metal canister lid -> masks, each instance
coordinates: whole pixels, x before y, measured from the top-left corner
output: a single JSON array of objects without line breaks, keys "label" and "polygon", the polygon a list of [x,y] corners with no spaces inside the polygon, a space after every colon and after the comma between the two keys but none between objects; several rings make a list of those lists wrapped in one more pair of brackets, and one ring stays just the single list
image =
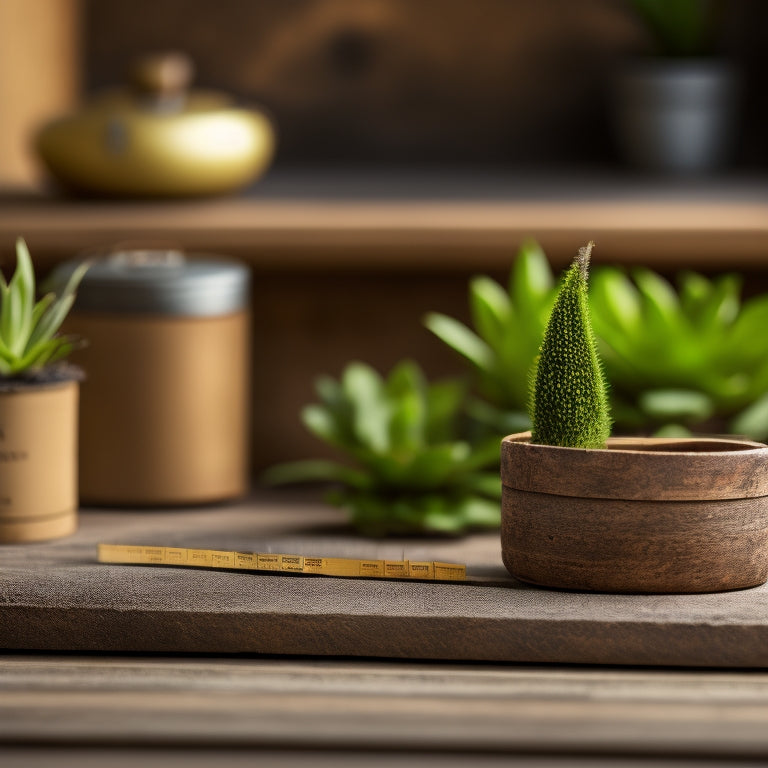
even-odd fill
[{"label": "metal canister lid", "polygon": [[[240,263],[228,260],[188,256],[176,250],[126,250],[113,252],[106,256],[93,260],[78,289],[75,309],[80,311],[187,316],[215,316],[229,314],[242,310],[248,305],[250,280],[248,268]],[[54,290],[64,284],[78,262],[67,262],[56,268],[50,278]]]}]

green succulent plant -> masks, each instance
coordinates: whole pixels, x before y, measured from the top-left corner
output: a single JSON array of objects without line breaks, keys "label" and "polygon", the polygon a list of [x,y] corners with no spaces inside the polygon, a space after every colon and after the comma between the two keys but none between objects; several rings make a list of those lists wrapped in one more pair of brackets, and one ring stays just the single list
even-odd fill
[{"label": "green succulent plant", "polygon": [[716,27],[715,18],[716,3],[711,0],[630,0],[631,6],[652,37],[657,55],[676,57],[702,56],[711,52],[714,34]]},{"label": "green succulent plant", "polygon": [[315,382],[320,402],[303,408],[302,421],[313,434],[346,456],[347,462],[312,460],[280,465],[267,471],[263,479],[270,484],[313,481],[333,481],[338,487],[329,496],[330,502],[347,510],[354,526],[365,535],[432,533],[459,533],[471,528],[499,526],[501,490],[498,469],[499,446],[496,437],[476,446],[456,437],[465,394],[463,384],[455,379],[428,384],[418,365],[407,361],[397,364],[385,379],[369,365],[358,362],[349,363],[339,380],[323,376]]},{"label": "green succulent plant", "polygon": [[425,326],[467,361],[472,368],[479,398],[470,398],[466,409],[474,419],[495,433],[501,434],[524,430],[530,427],[528,412],[529,386],[528,372],[538,352],[556,292],[555,280],[546,257],[538,244],[530,240],[523,243],[513,264],[506,289],[490,277],[480,275],[470,280],[469,300],[473,330],[458,320],[440,313],[429,313],[425,319]]},{"label": "green succulent plant", "polygon": [[610,423],[607,389],[597,352],[597,343],[591,326],[588,299],[588,275],[591,252],[594,244],[590,242],[586,247],[580,249],[571,267],[566,273],[552,310],[545,332],[533,379],[531,400],[532,442],[556,446],[583,448],[602,448],[610,434]]},{"label": "green succulent plant", "polygon": [[648,269],[636,269],[628,276],[622,269],[605,267],[595,271],[591,281],[590,302],[594,329],[600,340],[600,352],[611,387],[616,422],[623,430],[696,428],[701,425],[708,431],[733,431],[761,440],[768,435],[768,296],[760,294],[741,303],[741,279],[736,275],[724,275],[711,279],[689,271],[679,275],[677,291],[668,281]]},{"label": "green succulent plant", "polygon": [[[601,266],[591,270],[589,293],[590,314],[609,391],[611,411],[616,431],[671,434],[695,431],[731,431],[762,441],[768,438],[768,294],[741,301],[741,277],[731,274],[708,278],[690,271],[679,275],[676,287],[652,270]],[[474,376],[476,396],[468,399],[467,411],[499,436],[531,427],[525,409],[527,404],[529,371],[537,353],[555,294],[553,275],[540,248],[530,241],[523,247],[512,269],[508,292],[488,277],[475,277],[469,286],[474,330],[452,318],[436,314],[427,316],[427,327],[466,360]]]},{"label": "green succulent plant", "polygon": [[36,302],[35,276],[29,251],[23,239],[19,238],[16,243],[17,265],[12,277],[8,283],[0,273],[0,375],[4,377],[19,377],[39,371],[65,358],[75,347],[76,341],[70,337],[57,335],[60,327],[74,302],[76,289],[88,267],[87,263],[79,266],[73,273],[59,297],[50,292]]}]

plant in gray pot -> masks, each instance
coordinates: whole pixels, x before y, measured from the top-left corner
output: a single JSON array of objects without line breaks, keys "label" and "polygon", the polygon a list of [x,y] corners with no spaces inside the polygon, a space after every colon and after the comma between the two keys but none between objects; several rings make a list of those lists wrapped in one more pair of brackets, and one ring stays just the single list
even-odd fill
[{"label": "plant in gray pot", "polygon": [[630,4],[652,40],[653,48],[651,55],[628,62],[618,76],[615,91],[615,119],[619,149],[629,163],[644,170],[674,174],[691,174],[711,172],[724,166],[730,154],[736,117],[739,78],[731,64],[715,54],[714,38],[717,27],[716,4],[711,0],[630,0]]},{"label": "plant in gray pot", "polygon": [[587,298],[587,274],[592,244],[582,249],[566,274],[547,325],[532,385],[532,432],[509,436],[502,441],[502,554],[506,568],[519,580],[550,587],[613,592],[691,593],[720,591],[759,585],[768,578],[768,446],[741,439],[690,438],[611,438],[607,394],[589,317]]}]

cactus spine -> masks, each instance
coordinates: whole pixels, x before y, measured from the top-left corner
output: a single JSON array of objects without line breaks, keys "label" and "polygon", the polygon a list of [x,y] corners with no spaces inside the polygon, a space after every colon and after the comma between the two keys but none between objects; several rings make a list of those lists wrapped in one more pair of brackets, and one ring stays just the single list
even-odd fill
[{"label": "cactus spine", "polygon": [[581,249],[566,274],[552,311],[545,333],[533,380],[531,408],[532,442],[549,445],[584,448],[603,448],[610,433],[610,419],[606,384],[598,356],[588,310],[588,271],[591,252],[594,242]]}]

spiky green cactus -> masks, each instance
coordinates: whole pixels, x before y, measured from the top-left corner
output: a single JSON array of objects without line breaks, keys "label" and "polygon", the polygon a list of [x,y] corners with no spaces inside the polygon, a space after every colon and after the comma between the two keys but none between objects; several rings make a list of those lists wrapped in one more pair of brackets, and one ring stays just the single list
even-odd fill
[{"label": "spiky green cactus", "polygon": [[596,348],[596,343],[590,321],[588,303],[588,269],[593,245],[591,241],[586,247],[580,248],[577,256],[566,274],[546,328],[533,381],[531,410],[532,442],[549,445],[584,448],[603,448],[610,433],[610,421],[607,390]]}]

